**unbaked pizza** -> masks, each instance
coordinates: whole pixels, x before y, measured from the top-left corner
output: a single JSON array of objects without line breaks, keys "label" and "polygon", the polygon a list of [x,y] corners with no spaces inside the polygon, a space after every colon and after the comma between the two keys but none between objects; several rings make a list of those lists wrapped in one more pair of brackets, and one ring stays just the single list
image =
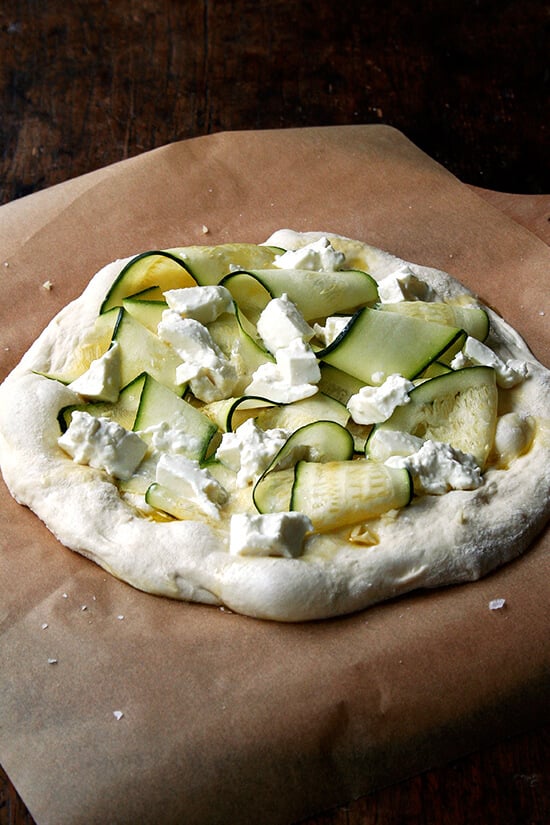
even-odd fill
[{"label": "unbaked pizza", "polygon": [[314,620],[348,613],[417,588],[433,588],[477,579],[523,552],[548,520],[550,485],[550,374],[511,327],[450,275],[339,235],[278,230],[262,245],[239,243],[149,251],[108,264],[93,277],[83,294],[53,319],[0,388],[0,464],[6,484],[16,500],[32,509],[65,546],[82,554],[127,583],[151,593],[228,608],[253,617],[283,621]]}]

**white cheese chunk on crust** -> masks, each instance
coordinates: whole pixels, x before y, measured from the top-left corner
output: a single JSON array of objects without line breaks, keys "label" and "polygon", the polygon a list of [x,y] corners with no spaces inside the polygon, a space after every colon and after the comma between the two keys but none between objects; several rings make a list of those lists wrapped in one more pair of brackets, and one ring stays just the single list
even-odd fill
[{"label": "white cheese chunk on crust", "polygon": [[412,301],[416,300],[427,301],[432,301],[436,299],[436,294],[432,288],[424,281],[417,277],[408,266],[404,265],[386,276],[378,282],[378,290],[379,298],[382,303],[395,303],[403,301]]},{"label": "white cheese chunk on crust", "polygon": [[336,271],[342,267],[345,261],[345,255],[334,248],[327,237],[322,237],[317,240],[296,250],[289,250],[275,258],[273,265],[278,268],[317,271]]},{"label": "white cheese chunk on crust", "polygon": [[328,316],[325,320],[325,325],[323,326],[317,323],[314,323],[314,331],[317,338],[324,343],[325,346],[329,346],[340,334],[351,320],[352,316]]},{"label": "white cheese chunk on crust", "polygon": [[451,490],[472,490],[478,488],[483,482],[481,470],[477,462],[473,456],[456,449],[445,443],[426,440],[418,451],[406,457],[398,456],[393,456],[384,461],[388,466],[408,469],[413,479],[415,491],[435,495],[441,495]]},{"label": "white cheese chunk on crust", "polygon": [[268,303],[260,315],[257,324],[257,330],[266,348],[273,354],[279,349],[288,346],[293,340],[300,339],[307,342],[314,336],[314,330],[305,320],[294,303],[290,301],[287,294],[283,293],[282,297],[273,299]]},{"label": "white cheese chunk on crust", "polygon": [[117,423],[106,418],[93,416],[84,411],[75,410],[72,415],[71,422],[64,434],[58,440],[59,446],[72,457],[75,462],[104,470],[114,477],[123,480],[130,478],[144,458],[148,445],[135,433],[127,430]]},{"label": "white cheese chunk on crust", "polygon": [[88,400],[94,401],[117,402],[121,386],[121,356],[120,345],[115,340],[109,350],[100,357],[94,360],[83,374],[69,384],[70,389],[75,391]]},{"label": "white cheese chunk on crust", "polygon": [[313,526],[309,518],[300,512],[282,512],[265,514],[236,514],[232,516],[230,526],[230,553],[234,555],[249,556],[278,556],[288,558],[295,558],[301,555],[305,538],[307,533],[313,531]]},{"label": "white cheese chunk on crust", "polygon": [[237,473],[237,486],[243,488],[256,481],[285,443],[291,432],[280,428],[264,430],[258,427],[253,419],[249,419],[233,432],[224,433],[215,456],[225,465]]},{"label": "white cheese chunk on crust", "polygon": [[176,379],[180,384],[189,382],[193,394],[199,399],[207,403],[223,399],[230,396],[238,380],[237,370],[224,355],[212,338],[207,328],[197,320],[190,318],[182,318],[177,311],[170,309],[163,312],[158,328],[159,337],[171,345],[182,359],[184,363],[176,368]]},{"label": "white cheese chunk on crust", "polygon": [[278,349],[275,354],[276,362],[282,380],[293,386],[303,384],[314,384],[320,381],[321,375],[318,361],[312,349],[300,339],[294,339],[288,346]]},{"label": "white cheese chunk on crust", "polygon": [[177,312],[183,317],[191,318],[204,325],[214,322],[222,313],[234,313],[235,309],[232,295],[225,287],[218,285],[208,285],[169,290],[163,293],[169,308]]},{"label": "white cheese chunk on crust", "polygon": [[253,374],[251,382],[244,391],[245,395],[254,396],[268,399],[277,403],[291,403],[313,396],[318,390],[317,384],[305,383],[292,385],[283,378],[278,364],[267,363],[261,365]]},{"label": "white cheese chunk on crust", "polygon": [[354,421],[358,424],[368,425],[385,421],[390,417],[396,408],[409,402],[409,392],[415,387],[412,382],[400,375],[394,374],[387,377],[383,384],[377,387],[367,386],[362,387],[359,392],[351,396],[347,403],[347,407]]},{"label": "white cheese chunk on crust", "polygon": [[156,481],[176,494],[193,503],[205,514],[216,519],[220,517],[219,507],[228,500],[228,493],[220,483],[205,469],[200,467],[199,462],[181,455],[167,454],[161,454],[156,469]]},{"label": "white cheese chunk on crust", "polygon": [[469,335],[461,352],[459,352],[451,362],[451,369],[459,369],[472,364],[492,367],[495,371],[497,383],[501,388],[510,388],[519,384],[525,379],[528,373],[528,367],[525,361],[518,359],[503,360],[489,347]]}]

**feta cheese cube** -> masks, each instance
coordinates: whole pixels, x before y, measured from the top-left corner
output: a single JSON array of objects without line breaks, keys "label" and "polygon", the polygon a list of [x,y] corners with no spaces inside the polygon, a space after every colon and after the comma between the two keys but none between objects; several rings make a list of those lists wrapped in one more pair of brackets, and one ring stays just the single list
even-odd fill
[{"label": "feta cheese cube", "polygon": [[276,257],[274,261],[274,266],[284,269],[292,269],[316,271],[335,271],[341,268],[345,261],[344,253],[335,250],[328,238],[322,237],[315,241],[296,250],[290,250]]},{"label": "feta cheese cube", "polygon": [[266,306],[260,315],[257,325],[257,330],[265,346],[273,354],[279,349],[287,346],[295,339],[300,339],[307,342],[314,336],[314,331],[305,320],[293,302],[289,300],[288,296],[285,292],[280,298],[272,299]]},{"label": "feta cheese cube", "polygon": [[225,465],[237,473],[237,487],[245,487],[256,481],[285,443],[291,433],[283,429],[277,428],[263,430],[258,427],[253,419],[249,419],[233,432],[224,433],[215,456]]},{"label": "feta cheese cube", "polygon": [[156,482],[195,504],[206,514],[218,520],[220,506],[227,501],[228,494],[221,484],[205,469],[201,467],[198,461],[179,455],[165,453],[161,455],[156,468]]},{"label": "feta cheese cube", "polygon": [[117,423],[103,417],[95,417],[84,411],[75,410],[72,415],[71,422],[65,433],[58,440],[59,446],[79,464],[86,464],[95,468],[104,470],[115,478],[125,480],[131,477],[145,456],[148,446],[136,433],[127,430]]},{"label": "feta cheese cube", "polygon": [[471,364],[487,366],[491,367],[495,370],[497,383],[501,388],[510,388],[522,382],[528,374],[528,367],[526,362],[518,359],[510,359],[504,361],[486,345],[469,335],[462,350],[451,362],[451,369],[459,369]]},{"label": "feta cheese cube", "polygon": [[403,301],[411,301],[415,300],[432,301],[436,298],[436,293],[428,284],[417,277],[408,266],[404,265],[382,279],[378,283],[378,292],[381,303],[395,303]]},{"label": "feta cheese cube", "polygon": [[308,383],[291,385],[282,377],[278,364],[270,363],[261,364],[253,374],[251,381],[244,391],[245,395],[255,396],[268,399],[277,403],[292,403],[312,396],[319,390],[315,384]]},{"label": "feta cheese cube", "polygon": [[318,361],[312,349],[300,339],[294,339],[288,346],[278,349],[275,354],[277,366],[282,380],[293,386],[301,384],[314,384],[320,381],[321,375]]},{"label": "feta cheese cube", "polygon": [[169,308],[177,312],[182,316],[193,319],[205,325],[214,321],[223,313],[234,313],[235,311],[232,295],[225,287],[218,285],[210,285],[169,290],[163,293]]},{"label": "feta cheese cube", "polygon": [[400,375],[396,374],[389,376],[380,387],[365,386],[361,388],[357,394],[353,394],[346,405],[354,421],[358,424],[371,424],[383,422],[389,418],[396,408],[409,402],[409,392],[415,387],[412,382]]},{"label": "feta cheese cube", "polygon": [[121,382],[121,357],[120,346],[116,340],[105,354],[91,362],[87,371],[70,383],[69,387],[90,401],[100,401],[113,402],[117,401],[119,395]]},{"label": "feta cheese cube", "polygon": [[325,319],[325,326],[315,323],[313,328],[316,336],[319,340],[323,342],[325,346],[329,346],[341,333],[350,321],[352,316],[330,316]]},{"label": "feta cheese cube", "polygon": [[418,451],[407,457],[395,456],[388,458],[385,462],[388,466],[408,469],[411,474],[417,492],[436,495],[441,495],[453,489],[460,490],[470,490],[475,489],[481,485],[483,481],[480,467],[473,456],[462,452],[445,443],[426,440]]},{"label": "feta cheese cube", "polygon": [[309,518],[300,512],[283,512],[276,513],[252,515],[246,514],[237,514],[232,516],[230,527],[230,553],[234,555],[253,556],[278,556],[288,558],[295,558],[301,555],[306,534],[314,529]]},{"label": "feta cheese cube", "polygon": [[214,341],[207,328],[193,318],[183,318],[174,309],[164,311],[158,327],[159,337],[171,345],[181,357],[184,363],[176,368],[176,379],[178,383],[190,383],[191,390],[197,398],[207,403],[223,399],[230,396],[238,380],[237,370],[224,355]]}]

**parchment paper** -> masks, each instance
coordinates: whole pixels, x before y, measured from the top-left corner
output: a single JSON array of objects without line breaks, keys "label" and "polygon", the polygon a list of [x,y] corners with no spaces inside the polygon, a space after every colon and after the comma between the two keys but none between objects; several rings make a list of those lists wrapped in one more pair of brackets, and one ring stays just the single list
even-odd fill
[{"label": "parchment paper", "polygon": [[[550,719],[549,560],[547,534],[522,558],[478,583],[408,596],[349,617],[318,623],[286,625],[251,620],[219,609],[174,602],[135,591],[59,545],[39,521],[10,498],[2,484],[0,491],[0,760],[39,825],[169,823],[289,823]],[[66,183],[0,208],[1,352],[3,378],[53,315],[82,289],[101,264],[149,248],[228,241],[261,241],[278,227],[329,230],[364,239],[414,261],[446,269],[476,291],[523,333],[537,357],[549,364],[548,287],[550,247],[469,190],[390,127],[358,126],[263,132],[224,133],[170,145]],[[494,597],[507,600],[502,610],[488,609]]]}]

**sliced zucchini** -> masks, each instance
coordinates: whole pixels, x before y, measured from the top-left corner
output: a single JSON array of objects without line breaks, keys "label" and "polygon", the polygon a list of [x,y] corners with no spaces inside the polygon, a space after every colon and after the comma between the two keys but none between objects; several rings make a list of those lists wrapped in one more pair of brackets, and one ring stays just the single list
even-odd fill
[{"label": "sliced zucchini", "polygon": [[158,381],[181,396],[185,386],[176,381],[176,369],[181,363],[181,359],[174,349],[160,339],[152,332],[129,314],[126,310],[122,309],[112,339],[118,341],[121,349],[121,373],[123,386],[128,383],[146,368],[147,372]]},{"label": "sliced zucchini", "polygon": [[468,335],[481,341],[485,340],[489,332],[489,318],[487,313],[484,309],[477,307],[464,307],[457,305],[452,305],[441,302],[407,301],[402,302],[381,304],[377,308],[383,311],[396,313],[420,319],[454,327],[462,328]]},{"label": "sliced zucchini", "polygon": [[115,306],[121,306],[123,299],[141,292],[150,287],[158,287],[162,292],[171,289],[197,285],[182,259],[168,252],[160,251],[149,251],[136,256],[126,264],[112,285],[103,302],[100,312],[103,313]]},{"label": "sliced zucchini", "polygon": [[[349,412],[344,405],[320,392],[313,396],[288,405],[276,405],[262,409],[255,417],[256,424],[263,429],[281,428],[293,431],[313,422],[322,421],[332,421],[345,427],[349,419]],[[234,410],[231,420],[232,429],[236,428],[242,422],[238,420],[238,411]]]},{"label": "sliced zucchini", "polygon": [[319,390],[323,393],[344,405],[348,402],[350,397],[358,392],[364,385],[363,381],[329,364],[321,362],[320,366],[321,378],[318,384]]},{"label": "sliced zucchini", "polygon": [[258,278],[251,272],[237,271],[229,274],[223,278],[221,284],[227,288],[233,297],[239,309],[248,320],[250,322],[255,325],[261,313],[272,298],[276,297],[274,293]]},{"label": "sliced zucchini", "polygon": [[152,332],[157,334],[158,325],[161,320],[163,312],[169,308],[165,301],[152,300],[133,297],[123,299],[122,304],[123,308],[135,319]]},{"label": "sliced zucchini", "polygon": [[321,531],[334,529],[376,517],[390,510],[402,508],[410,502],[413,493],[411,478],[407,470],[393,468],[367,460],[315,463],[302,461],[297,464],[291,498],[291,510],[297,510],[309,516],[315,529]]},{"label": "sliced zucchini", "polygon": [[[280,473],[288,469],[288,463],[294,466],[298,460],[305,458],[315,462],[338,461],[349,461],[353,455],[354,447],[352,435],[339,424],[329,421],[316,421],[300,428],[291,435],[255,485],[253,493],[254,504],[260,513],[279,512],[280,505],[284,503],[283,511],[289,509],[294,473],[284,475],[288,480],[286,493],[283,489],[283,477]],[[272,475],[277,477],[271,480]]]},{"label": "sliced zucchini", "polygon": [[[135,418],[133,429],[140,432],[141,437],[150,444],[154,443],[154,433],[168,441],[174,442],[172,449],[177,452],[182,452],[189,458],[201,461],[205,458],[210,443],[217,430],[216,426],[200,411],[189,404],[182,398],[150,376],[149,374],[146,378]],[[159,426],[164,432],[159,434]],[[157,445],[157,449],[163,449]]]},{"label": "sliced zucchini", "polygon": [[[247,273],[235,273],[226,277],[222,283],[232,292],[235,299],[249,317],[257,317],[268,301],[270,297],[281,297],[284,293],[294,303],[307,321],[339,313],[351,313],[357,309],[378,299],[377,285],[373,278],[363,271],[353,270],[345,270],[334,272],[319,272],[307,270],[287,270],[274,268],[266,270],[251,270]],[[243,308],[246,300],[247,309]]]},{"label": "sliced zucchini", "polygon": [[281,250],[274,247],[243,243],[229,243],[216,246],[192,246],[180,248],[173,248],[168,251],[183,262],[200,286],[218,284],[230,271],[254,268],[266,268],[270,266]]},{"label": "sliced zucchini", "polygon": [[79,377],[90,367],[91,363],[106,353],[111,345],[113,334],[119,319],[120,309],[116,307],[103,315],[97,316],[93,329],[84,338],[82,342],[71,354],[70,359],[60,371],[35,371],[40,375],[60,382],[67,385]]},{"label": "sliced zucchini", "polygon": [[466,336],[461,329],[398,314],[366,307],[357,314],[347,327],[347,331],[328,347],[317,354],[321,360],[371,385],[380,385],[390,374],[399,374],[411,379],[422,373],[431,363],[452,347],[453,352],[461,347]]},{"label": "sliced zucchini", "polygon": [[145,500],[148,505],[159,511],[166,513],[179,520],[193,520],[197,518],[199,512],[197,506],[183,498],[169,488],[156,482],[150,484],[145,493]]},{"label": "sliced zucchini", "polygon": [[207,326],[214,341],[222,352],[231,362],[235,367],[239,376],[239,381],[233,391],[236,395],[243,392],[250,382],[253,374],[258,367],[264,363],[274,361],[273,356],[257,343],[243,327],[242,322],[242,316],[238,311],[234,313],[224,313]]},{"label": "sliced zucchini", "polygon": [[425,381],[410,392],[408,404],[397,408],[388,420],[375,426],[367,442],[366,451],[368,456],[371,440],[376,438],[377,430],[397,430],[417,437],[450,444],[454,448],[473,455],[483,470],[493,445],[497,416],[498,394],[494,370],[490,367],[478,366],[450,372]]},{"label": "sliced zucchini", "polygon": [[58,420],[63,433],[70,424],[72,414],[75,410],[84,411],[95,417],[105,417],[116,422],[128,430],[133,429],[147,375],[142,373],[128,384],[121,390],[117,401],[112,403],[108,402],[94,402],[68,406],[61,409],[58,416]]}]

